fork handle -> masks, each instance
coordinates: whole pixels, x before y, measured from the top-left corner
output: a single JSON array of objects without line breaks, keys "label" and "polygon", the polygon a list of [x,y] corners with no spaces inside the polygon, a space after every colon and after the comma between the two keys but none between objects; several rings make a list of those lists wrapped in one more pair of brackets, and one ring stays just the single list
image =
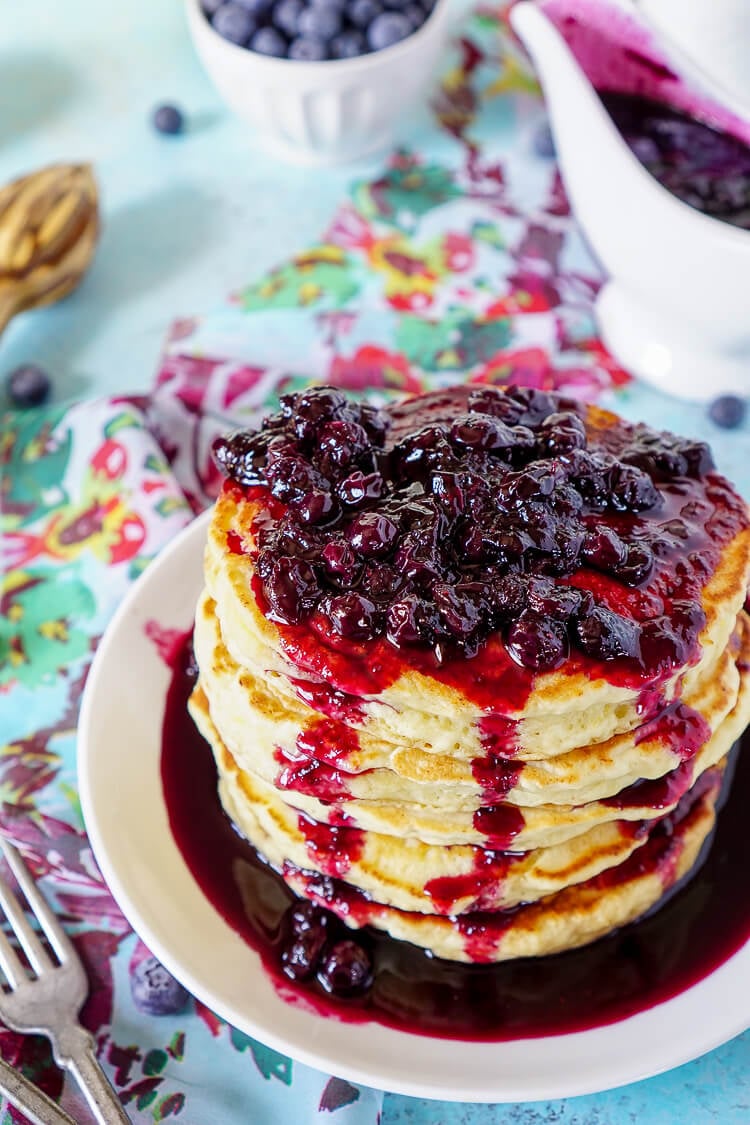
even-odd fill
[{"label": "fork handle", "polygon": [[36,1087],[21,1073],[0,1058],[0,1093],[16,1108],[20,1110],[33,1125],[75,1125],[72,1118],[59,1106],[54,1103],[44,1092]]},{"label": "fork handle", "polygon": [[68,1029],[53,1042],[53,1051],[56,1062],[74,1076],[88,1103],[99,1125],[132,1125],[124,1111],[117,1095],[97,1059],[93,1040],[90,1034],[79,1025]]}]

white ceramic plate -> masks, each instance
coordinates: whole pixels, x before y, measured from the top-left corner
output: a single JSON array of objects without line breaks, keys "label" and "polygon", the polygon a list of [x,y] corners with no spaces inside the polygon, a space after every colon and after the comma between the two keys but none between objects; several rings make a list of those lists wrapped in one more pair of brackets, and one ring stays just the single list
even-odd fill
[{"label": "white ceramic plate", "polygon": [[547,1099],[595,1092],[651,1076],[697,1057],[743,1031],[750,1023],[750,943],[703,982],[662,1005],[615,1024],[577,1034],[496,1044],[449,1041],[397,1032],[374,1023],[357,1025],[320,1017],[281,1001],[255,953],[231,930],[200,891],[171,836],[160,778],[160,733],[169,673],[143,629],[149,620],[184,631],[189,628],[200,587],[206,516],[197,520],[154,562],[121,605],[100,645],[89,677],[80,719],[78,763],[81,798],[90,839],[102,872],[122,910],[147,945],[194,995],[238,1028],[298,1060],[350,1080],[412,1096],[467,1101],[500,1102]]}]

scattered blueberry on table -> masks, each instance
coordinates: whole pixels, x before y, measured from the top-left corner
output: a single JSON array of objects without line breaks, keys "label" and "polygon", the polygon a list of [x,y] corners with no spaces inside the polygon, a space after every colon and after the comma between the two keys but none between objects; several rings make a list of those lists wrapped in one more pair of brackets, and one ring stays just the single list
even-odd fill
[{"label": "scattered blueberry on table", "polygon": [[7,378],[7,391],[11,402],[15,407],[26,408],[40,406],[48,399],[51,389],[51,381],[47,373],[40,367],[34,364],[24,364],[13,370]]},{"label": "scattered blueberry on table", "polygon": [[709,405],[708,412],[710,419],[718,426],[728,429],[738,428],[744,422],[747,412],[747,405],[746,400],[736,395],[728,394],[715,398]]},{"label": "scattered blueberry on table", "polygon": [[157,132],[167,135],[176,135],[182,133],[185,122],[183,113],[179,108],[171,104],[164,104],[159,106],[154,110],[152,118],[153,126]]},{"label": "scattered blueberry on table", "polygon": [[134,1004],[138,1010],[146,1014],[156,1016],[177,1014],[184,1010],[189,1000],[188,992],[155,957],[149,957],[137,965],[131,975],[131,990]]},{"label": "scattered blueberry on table", "polygon": [[554,138],[549,123],[545,120],[535,131],[532,137],[532,149],[535,155],[547,159],[554,158],[556,154]]},{"label": "scattered blueberry on table", "polygon": [[201,0],[203,12],[218,34],[233,44],[267,56],[307,62],[315,61],[349,59],[392,46],[419,30],[432,11],[436,0],[333,0]]}]

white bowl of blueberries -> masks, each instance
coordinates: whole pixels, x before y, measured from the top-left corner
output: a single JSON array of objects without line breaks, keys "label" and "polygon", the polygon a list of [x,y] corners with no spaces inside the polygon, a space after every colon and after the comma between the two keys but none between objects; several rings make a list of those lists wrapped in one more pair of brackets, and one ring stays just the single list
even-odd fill
[{"label": "white bowl of blueberries", "polygon": [[389,146],[408,109],[420,105],[437,76],[439,58],[448,36],[448,0],[186,0],[189,26],[199,56],[223,98],[236,113],[255,128],[264,141],[285,156],[300,162],[319,164],[354,159]]}]

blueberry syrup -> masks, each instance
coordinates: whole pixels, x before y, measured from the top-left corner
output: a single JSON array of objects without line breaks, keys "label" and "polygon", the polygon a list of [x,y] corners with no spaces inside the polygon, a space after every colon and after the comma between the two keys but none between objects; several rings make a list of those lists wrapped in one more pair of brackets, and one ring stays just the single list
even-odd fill
[{"label": "blueberry syrup", "polygon": [[324,762],[302,757],[293,757],[285,753],[282,748],[276,747],[274,754],[275,759],[281,767],[274,782],[279,789],[295,791],[319,799],[323,804],[347,800],[351,795],[347,786],[344,773]]},{"label": "blueberry syrup", "polygon": [[711,728],[704,716],[683,702],[676,700],[668,704],[660,713],[643,723],[636,731],[634,740],[637,745],[649,740],[658,740],[672,751],[686,761],[694,757],[698,750],[707,743],[711,736]]},{"label": "blueberry syrup", "polygon": [[[468,1040],[504,1040],[560,1034],[605,1025],[660,1003],[703,979],[750,939],[750,898],[736,891],[746,880],[747,804],[750,793],[750,735],[744,736],[745,752],[739,754],[733,783],[702,865],[657,911],[584,949],[550,957],[493,965],[462,965],[428,957],[417,947],[382,936],[370,928],[353,934],[325,912],[299,900],[235,830],[222,811],[216,792],[216,772],[211,751],[198,733],[185,708],[196,675],[187,639],[167,697],[162,743],[162,781],[172,834],[199,887],[224,919],[259,955],[282,995],[289,995],[290,978],[319,1013],[358,1022],[371,1020],[414,1033]],[[477,914],[463,915],[460,923],[468,951],[478,959],[489,957],[513,919],[514,911],[483,918]],[[667,873],[675,852],[670,847],[673,813],[627,863]],[[325,875],[309,882],[348,901],[351,916],[367,920],[367,896]],[[330,993],[331,984],[346,969],[353,983],[369,982],[368,964],[372,966],[372,985],[345,998]],[[313,962],[321,953],[320,918],[335,929],[338,938],[314,975]],[[295,901],[299,941],[289,953],[289,920]],[[600,882],[624,877],[626,864]],[[317,930],[305,919],[317,917]]]},{"label": "blueberry syrup", "polygon": [[599,93],[604,105],[629,147],[648,171],[671,193],[695,209],[729,224],[750,230],[750,148],[742,141],[680,111],[637,94],[604,91]]}]

